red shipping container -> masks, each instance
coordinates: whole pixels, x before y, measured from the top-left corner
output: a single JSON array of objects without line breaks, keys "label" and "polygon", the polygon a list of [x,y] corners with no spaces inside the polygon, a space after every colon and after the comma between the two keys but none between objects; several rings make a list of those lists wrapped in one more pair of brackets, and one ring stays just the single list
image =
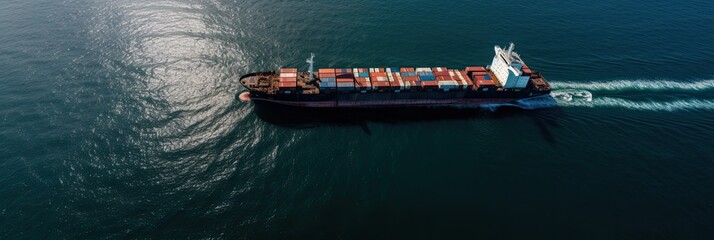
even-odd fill
[{"label": "red shipping container", "polygon": [[449,81],[456,80],[455,78],[449,75],[445,75],[447,76],[436,76],[436,80],[439,81]]},{"label": "red shipping container", "polygon": [[486,69],[482,66],[469,66],[471,67],[467,67],[466,70],[468,72],[486,72]]},{"label": "red shipping container", "polygon": [[336,74],[332,73],[321,73],[319,74],[320,78],[336,78]]},{"label": "red shipping container", "polygon": [[421,84],[423,88],[428,89],[434,89],[438,88],[438,81],[422,81]]},{"label": "red shipping container", "polygon": [[479,87],[486,86],[495,86],[495,82],[492,80],[481,80],[477,81],[477,83],[478,88]]},{"label": "red shipping container", "polygon": [[280,73],[297,73],[297,69],[295,68],[282,68],[281,70],[280,68]]},{"label": "red shipping container", "polygon": [[432,69],[432,73],[433,71],[436,75],[437,72],[448,72],[448,69],[445,67],[433,67]]},{"label": "red shipping container", "polygon": [[433,72],[434,75],[438,77],[439,76],[450,76],[449,72],[447,71],[442,71],[438,72]]},{"label": "red shipping container", "polygon": [[460,74],[466,82],[467,83],[467,87],[472,87],[474,84],[471,78],[469,78],[466,72],[467,71],[461,71],[456,73]]},{"label": "red shipping container", "polygon": [[335,69],[327,68],[322,68],[318,70],[318,73],[321,74],[335,74]]},{"label": "red shipping container", "polygon": [[419,77],[417,76],[406,76],[402,78],[404,79],[402,80],[407,81],[419,81]]},{"label": "red shipping container", "polygon": [[280,89],[291,88],[296,88],[297,86],[297,82],[295,81],[282,81],[279,83],[279,87]]},{"label": "red shipping container", "polygon": [[279,81],[280,82],[296,82],[297,80],[296,78],[290,77],[281,77]]},{"label": "red shipping container", "polygon": [[388,81],[374,81],[376,82],[372,82],[372,84],[373,88],[378,89],[389,89],[390,87],[390,85]]},{"label": "red shipping container", "polygon": [[531,75],[532,73],[532,71],[528,68],[524,66],[523,70],[522,68],[524,75]]},{"label": "red shipping container", "polygon": [[337,77],[336,82],[352,82],[355,80],[352,78],[338,78]]}]

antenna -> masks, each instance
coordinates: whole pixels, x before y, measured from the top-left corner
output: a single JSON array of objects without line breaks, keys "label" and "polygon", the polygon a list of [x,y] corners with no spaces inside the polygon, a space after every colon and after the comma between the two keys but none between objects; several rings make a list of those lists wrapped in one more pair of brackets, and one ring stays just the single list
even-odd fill
[{"label": "antenna", "polygon": [[508,58],[510,59],[514,58],[511,56],[513,56],[512,54],[515,47],[514,43],[511,42],[509,45],[507,53]]},{"label": "antenna", "polygon": [[311,57],[305,61],[310,64],[309,69],[310,81],[313,81],[314,79],[313,73],[314,71],[314,60],[315,54],[313,53],[311,53]]}]

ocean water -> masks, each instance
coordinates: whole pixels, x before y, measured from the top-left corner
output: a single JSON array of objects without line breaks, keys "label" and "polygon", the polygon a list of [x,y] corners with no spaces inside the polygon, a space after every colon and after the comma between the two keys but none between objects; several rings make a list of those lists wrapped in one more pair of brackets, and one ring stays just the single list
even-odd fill
[{"label": "ocean water", "polygon": [[[714,27],[714,2],[699,0],[665,1],[606,0],[602,1],[393,1],[141,0],[4,0],[0,6],[0,239],[182,239],[454,239],[712,239],[714,235]],[[292,65],[306,70],[305,58],[315,52],[318,67],[443,66],[489,65],[494,45],[512,42],[531,68],[540,70],[556,89],[551,98],[479,109],[441,109],[354,111],[304,110],[239,102],[235,96],[243,90],[237,80],[242,74]]]}]

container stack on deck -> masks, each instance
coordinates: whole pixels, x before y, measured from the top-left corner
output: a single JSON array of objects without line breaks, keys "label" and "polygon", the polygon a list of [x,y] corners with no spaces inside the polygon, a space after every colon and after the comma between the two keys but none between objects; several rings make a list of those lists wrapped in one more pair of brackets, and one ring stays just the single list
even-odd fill
[{"label": "container stack on deck", "polygon": [[421,81],[420,81],[414,68],[408,67],[406,68],[401,68],[400,71],[400,75],[401,75],[405,85],[405,89],[410,90],[417,90],[421,89]]},{"label": "container stack on deck", "polygon": [[353,91],[355,87],[354,82],[354,78],[352,75],[352,70],[350,69],[336,69],[335,72],[336,72],[337,90],[340,91]]},{"label": "container stack on deck", "polygon": [[[358,91],[363,93],[372,92],[391,92],[433,90],[445,91],[474,90],[487,91],[502,87],[491,72],[483,67],[468,67],[464,70],[450,69],[445,67],[421,68],[412,68],[408,67],[398,68],[363,68],[341,69],[323,68],[318,70],[319,85],[322,92],[341,91],[345,92]],[[291,91],[296,89],[297,69],[281,69],[280,87],[281,91]],[[527,66],[522,65],[522,75],[508,86],[513,88],[525,86],[532,76],[537,76]]]},{"label": "container stack on deck", "polygon": [[416,68],[416,72],[418,77],[421,82],[422,88],[428,90],[433,90],[438,88],[438,83],[434,74],[431,68]]},{"label": "container stack on deck", "polygon": [[383,68],[371,68],[370,71],[370,78],[372,85],[372,89],[375,91],[383,92],[390,89],[389,79],[388,78],[386,70]]},{"label": "container stack on deck", "polygon": [[318,76],[320,80],[319,86],[322,91],[327,91],[325,92],[333,91],[337,89],[337,84],[335,71],[336,70],[332,69],[323,68],[318,70]]},{"label": "container stack on deck", "polygon": [[387,74],[390,85],[392,90],[396,91],[394,92],[399,92],[405,89],[405,85],[401,75],[400,72],[400,68],[388,68],[387,70]]},{"label": "container stack on deck", "polygon": [[478,89],[483,90],[487,90],[496,86],[496,84],[494,80],[484,67],[467,67],[466,72],[470,75],[475,87]]},{"label": "container stack on deck", "polygon": [[280,70],[280,76],[278,84],[278,87],[280,92],[289,93],[296,90],[297,88],[297,69],[295,68],[283,68],[281,69]]}]

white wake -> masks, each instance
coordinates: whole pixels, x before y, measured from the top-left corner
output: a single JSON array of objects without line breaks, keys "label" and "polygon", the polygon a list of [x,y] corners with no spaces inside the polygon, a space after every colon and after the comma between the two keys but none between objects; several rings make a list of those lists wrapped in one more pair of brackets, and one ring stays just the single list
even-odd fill
[{"label": "white wake", "polygon": [[684,82],[680,81],[660,80],[618,80],[616,81],[588,82],[581,83],[579,82],[553,82],[551,83],[554,89],[575,89],[593,91],[623,91],[627,90],[638,91],[695,91],[714,90],[714,80],[704,80]]},{"label": "white wake", "polygon": [[649,111],[666,111],[670,112],[679,111],[706,110],[714,110],[714,100],[710,99],[685,99],[666,101],[639,100],[637,101],[614,97],[593,97],[592,93],[584,90],[556,90],[551,93],[551,97],[556,101],[558,106],[565,107],[593,107],[622,108],[634,110]]}]

